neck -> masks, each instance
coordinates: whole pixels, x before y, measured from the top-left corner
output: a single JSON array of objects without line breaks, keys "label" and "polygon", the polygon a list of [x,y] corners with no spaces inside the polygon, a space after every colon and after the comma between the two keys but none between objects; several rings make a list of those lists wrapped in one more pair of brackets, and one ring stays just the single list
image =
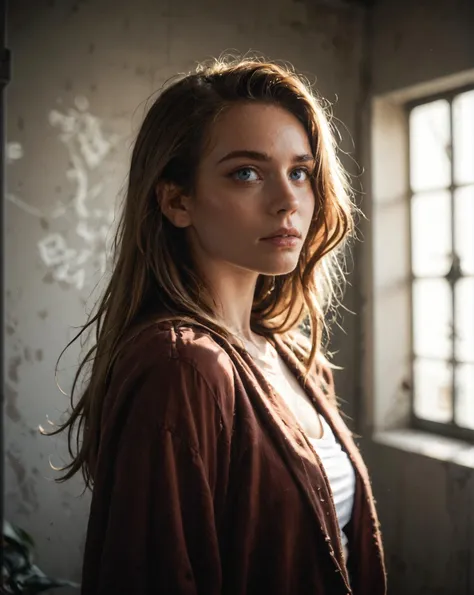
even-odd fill
[{"label": "neck", "polygon": [[250,341],[254,341],[255,335],[251,329],[251,315],[256,283],[256,279],[249,283],[242,282],[237,279],[228,278],[225,280],[221,279],[219,283],[212,284],[212,293],[215,297],[216,307],[216,314],[218,318],[226,328],[239,338]]},{"label": "neck", "polygon": [[254,342],[256,336],[251,329],[251,315],[258,273],[222,263],[213,266],[206,262],[205,273],[206,283],[209,288],[215,304],[215,314],[220,323],[229,331],[237,337],[241,339]]}]

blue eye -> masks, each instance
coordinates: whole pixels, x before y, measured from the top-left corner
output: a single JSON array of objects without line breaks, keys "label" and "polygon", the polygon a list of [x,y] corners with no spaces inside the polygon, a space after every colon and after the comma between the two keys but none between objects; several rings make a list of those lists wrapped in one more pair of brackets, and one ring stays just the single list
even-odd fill
[{"label": "blue eye", "polygon": [[242,168],[233,173],[232,176],[233,177],[238,180],[243,182],[254,181],[259,178],[256,177],[252,178],[251,177],[252,173],[255,177],[256,176],[256,171],[251,168],[245,167],[247,168]]},{"label": "blue eye", "polygon": [[[242,182],[253,182],[259,180],[258,174],[253,167],[243,167],[229,175],[232,178]],[[298,182],[303,182],[308,180],[310,176],[310,173],[307,168],[295,168],[290,174],[290,180]]]},{"label": "blue eye", "polygon": [[[307,169],[305,168],[297,168],[291,172],[290,176],[293,181],[304,181],[309,177],[309,173]],[[293,173],[294,174],[297,173],[303,174],[303,177],[293,177]]]}]

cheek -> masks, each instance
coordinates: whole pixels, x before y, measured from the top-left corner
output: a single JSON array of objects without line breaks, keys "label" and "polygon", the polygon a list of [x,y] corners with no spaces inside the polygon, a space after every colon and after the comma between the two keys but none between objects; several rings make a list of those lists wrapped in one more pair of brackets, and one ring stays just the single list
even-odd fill
[{"label": "cheek", "polygon": [[311,195],[302,202],[301,213],[303,219],[307,224],[309,226],[312,220],[316,213],[315,213],[317,206],[315,196]]},{"label": "cheek", "polygon": [[231,232],[238,226],[238,222],[242,219],[239,209],[233,205],[225,201],[225,197],[218,201],[209,201],[198,210],[194,218],[195,226],[198,230],[204,233],[208,233],[215,237],[223,234]]},{"label": "cheek", "polygon": [[240,222],[245,223],[250,223],[254,217],[256,202],[255,197],[251,197],[247,194],[241,193],[237,195],[227,189],[217,187],[213,190],[202,190],[196,202],[194,210],[194,220],[200,229],[208,228],[212,227],[214,232],[219,231],[215,229],[216,225],[222,228],[236,230]]},{"label": "cheek", "polygon": [[229,200],[227,196],[220,194],[217,199],[213,199],[203,200],[194,213],[193,222],[194,232],[199,239],[200,245],[210,254],[224,258],[228,258],[234,252],[242,238],[245,219],[242,215],[242,209],[237,206],[234,201]]}]

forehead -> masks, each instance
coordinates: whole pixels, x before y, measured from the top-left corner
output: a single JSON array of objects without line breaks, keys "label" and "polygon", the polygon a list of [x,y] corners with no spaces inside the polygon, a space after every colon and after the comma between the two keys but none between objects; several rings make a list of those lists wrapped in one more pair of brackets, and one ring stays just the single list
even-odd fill
[{"label": "forehead", "polygon": [[236,150],[248,150],[265,152],[274,157],[306,153],[311,153],[308,135],[303,125],[294,115],[283,108],[275,105],[242,103],[233,105],[224,111],[214,123],[209,131],[208,138],[207,157],[219,159],[225,153]]}]

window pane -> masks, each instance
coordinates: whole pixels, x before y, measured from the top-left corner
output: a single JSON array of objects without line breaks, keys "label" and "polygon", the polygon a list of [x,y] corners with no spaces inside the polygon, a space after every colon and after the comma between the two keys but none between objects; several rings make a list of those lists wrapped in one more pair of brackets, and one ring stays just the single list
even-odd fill
[{"label": "window pane", "polygon": [[414,350],[417,356],[447,359],[452,356],[452,307],[451,290],[449,285],[444,279],[416,280],[413,284],[413,316]]},{"label": "window pane", "polygon": [[456,251],[460,258],[461,262],[461,268],[465,274],[474,274],[474,186],[457,189],[455,193],[455,243]]},{"label": "window pane", "polygon": [[417,417],[428,420],[439,422],[449,422],[452,418],[452,366],[446,362],[438,361],[415,360],[414,365],[414,410]]},{"label": "window pane", "polygon": [[466,278],[458,281],[455,291],[456,323],[456,357],[461,361],[474,363],[474,278]]},{"label": "window pane", "polygon": [[439,193],[417,195],[413,196],[411,209],[412,257],[413,273],[417,276],[444,276],[449,270],[451,263],[451,201],[449,192],[437,192]]},{"label": "window pane", "polygon": [[409,120],[410,132],[410,167],[411,185],[413,192],[446,187],[450,186],[450,159],[449,155],[450,137],[450,125],[449,104],[445,99],[418,106],[411,111]]},{"label": "window pane", "polygon": [[463,427],[474,429],[474,365],[462,365],[457,368],[456,388],[457,392],[456,399],[456,423]]},{"label": "window pane", "polygon": [[474,90],[457,96],[453,101],[453,130],[454,160],[455,184],[464,184],[474,182]]}]

